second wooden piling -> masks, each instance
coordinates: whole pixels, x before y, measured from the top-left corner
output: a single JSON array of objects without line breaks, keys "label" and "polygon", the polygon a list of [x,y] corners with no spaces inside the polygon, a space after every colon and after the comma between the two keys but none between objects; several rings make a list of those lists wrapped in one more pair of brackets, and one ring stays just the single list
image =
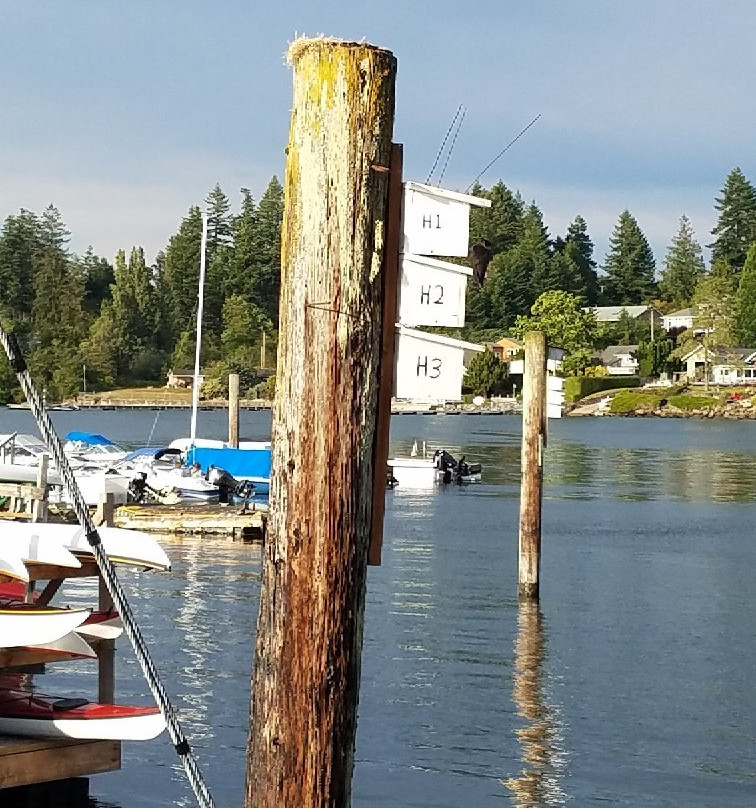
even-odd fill
[{"label": "second wooden piling", "polygon": [[543,456],[545,433],[546,383],[546,369],[547,347],[545,335],[539,332],[529,332],[525,334],[524,345],[525,356],[522,398],[523,413],[521,497],[520,501],[518,595],[522,599],[539,599],[540,589],[541,511],[542,506]]}]

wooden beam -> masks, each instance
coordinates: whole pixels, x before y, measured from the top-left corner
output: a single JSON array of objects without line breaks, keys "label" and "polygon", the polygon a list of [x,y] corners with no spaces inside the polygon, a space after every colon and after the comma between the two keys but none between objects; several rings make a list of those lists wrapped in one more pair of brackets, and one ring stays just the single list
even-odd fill
[{"label": "wooden beam", "polygon": [[380,370],[375,446],[375,464],[373,492],[371,536],[368,557],[369,565],[381,565],[389,448],[391,405],[394,383],[395,339],[398,299],[399,254],[401,235],[403,148],[400,144],[393,144],[390,165],[386,245],[384,259],[382,292],[383,298]]},{"label": "wooden beam", "polygon": [[[26,739],[3,735],[0,739],[0,789],[118,770],[121,766],[121,744],[117,741],[86,741],[46,739]],[[0,792],[0,805],[3,798]]]}]

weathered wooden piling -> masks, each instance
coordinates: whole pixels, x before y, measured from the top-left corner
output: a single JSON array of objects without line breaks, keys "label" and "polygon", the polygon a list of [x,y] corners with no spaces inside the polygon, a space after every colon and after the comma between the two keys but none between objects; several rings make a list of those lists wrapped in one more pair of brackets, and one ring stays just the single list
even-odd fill
[{"label": "weathered wooden piling", "polygon": [[545,433],[546,369],[547,348],[545,334],[538,332],[527,332],[523,343],[525,354],[522,398],[523,414],[523,424],[521,466],[522,475],[521,482],[519,541],[518,594],[521,599],[538,599],[540,580],[541,516],[543,473],[543,454]]},{"label": "weathered wooden piling", "polygon": [[294,69],[294,98],[286,168],[277,382],[273,424],[273,459],[269,517],[255,657],[245,808],[346,808],[350,803],[363,627],[367,553],[371,521],[373,462],[381,324],[381,270],[384,248],[387,186],[393,121],[396,62],[391,52],[363,43],[298,39],[287,54]]},{"label": "weathered wooden piling", "polygon": [[234,448],[238,448],[239,444],[239,416],[240,412],[239,403],[239,374],[231,373],[228,380],[229,387],[228,404],[229,432],[228,441],[229,445]]}]

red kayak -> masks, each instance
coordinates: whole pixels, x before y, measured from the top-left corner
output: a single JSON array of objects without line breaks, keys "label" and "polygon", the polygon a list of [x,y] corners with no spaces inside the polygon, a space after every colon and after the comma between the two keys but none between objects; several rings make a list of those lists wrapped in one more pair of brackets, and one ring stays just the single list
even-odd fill
[{"label": "red kayak", "polygon": [[95,703],[82,698],[61,698],[28,691],[11,689],[0,689],[0,733],[30,737],[87,739],[92,740],[149,740],[160,734],[165,727],[165,722],[158,708]]}]

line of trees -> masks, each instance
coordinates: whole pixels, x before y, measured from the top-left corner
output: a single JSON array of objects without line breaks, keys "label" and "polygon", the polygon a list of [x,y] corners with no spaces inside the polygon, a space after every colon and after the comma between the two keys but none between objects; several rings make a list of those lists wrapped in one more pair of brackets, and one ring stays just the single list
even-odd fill
[{"label": "line of trees", "polygon": [[[544,317],[543,300],[537,313],[532,308],[545,293],[563,293],[548,299],[547,310],[566,313],[584,306],[653,304],[665,312],[694,305],[708,314],[725,312],[731,339],[743,345],[756,345],[756,189],[739,168],[731,170],[714,205],[718,215],[711,245],[712,267],[707,269],[690,220],[683,215],[660,268],[636,219],[625,209],[617,220],[602,267],[598,267],[586,220],[578,214],[563,235],[550,236],[536,202],[528,204],[501,181],[487,189],[476,184],[471,193],[491,199],[491,207],[471,210],[471,242],[485,243],[492,256],[486,272],[470,283],[467,299],[467,325],[460,336],[479,343],[522,330],[532,316]],[[70,236],[59,211],[51,204],[40,216],[25,209],[5,220],[0,235],[0,313],[4,326],[17,332],[34,374],[51,399],[70,396],[86,386],[90,389],[163,382],[167,369],[186,370],[193,366],[201,231],[201,207],[193,205],[151,267],[146,264],[142,247],[119,251],[112,264],[90,250],[83,256],[72,255],[67,247]],[[209,221],[202,356],[203,370],[220,393],[229,372],[240,372],[245,392],[260,384],[259,361],[263,339],[273,357],[277,330],[283,188],[274,176],[258,204],[247,189],[242,189],[239,213],[233,214],[227,195],[216,185],[203,202]],[[14,378],[6,362],[0,363],[0,402],[14,393]],[[605,337],[627,345],[638,340],[629,321]],[[591,346],[574,344],[572,353],[586,352]]]},{"label": "line of trees", "polygon": [[[193,368],[194,360],[202,220],[201,208],[192,205],[154,264],[148,267],[142,247],[118,251],[112,264],[89,249],[83,257],[72,254],[67,247],[70,236],[59,211],[51,204],[40,216],[25,209],[5,220],[0,236],[0,314],[4,327],[16,332],[35,378],[52,400],[70,396],[85,388],[92,390],[139,384],[163,384],[169,367],[179,372]],[[274,357],[277,326],[283,188],[274,176],[258,204],[247,189],[241,189],[240,213],[232,214],[229,200],[217,184],[203,202],[208,215],[207,263],[202,352],[203,371],[210,380],[226,380],[229,372],[239,372],[244,392],[262,382],[259,370],[262,343]],[[8,401],[17,390],[7,361],[0,362],[0,401]]]}]

